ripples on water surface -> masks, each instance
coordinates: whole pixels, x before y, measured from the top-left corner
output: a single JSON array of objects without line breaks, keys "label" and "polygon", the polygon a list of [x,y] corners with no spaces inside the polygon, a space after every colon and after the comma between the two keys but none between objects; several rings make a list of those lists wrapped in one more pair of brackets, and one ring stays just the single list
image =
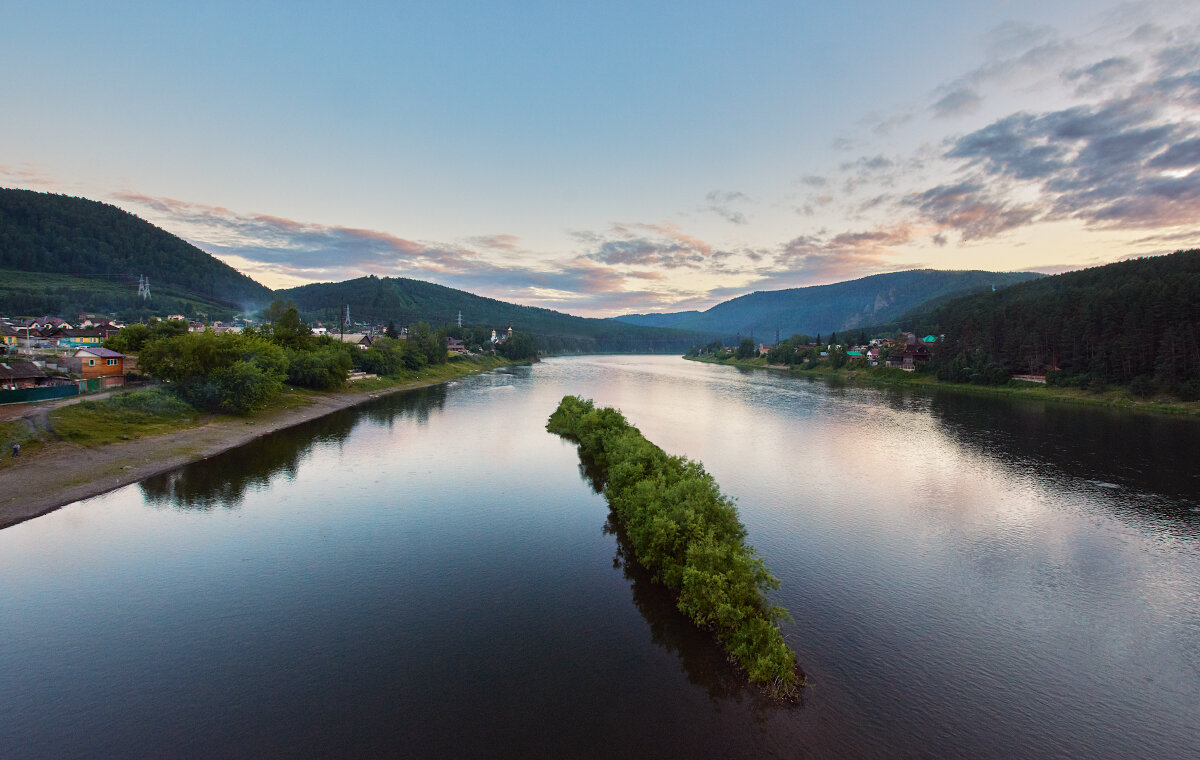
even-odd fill
[{"label": "ripples on water surface", "polygon": [[[1197,757],[1200,752],[1200,425],[1192,421],[911,390],[849,387],[658,357],[560,358],[392,397],[269,437],[237,450],[0,532],[0,755],[7,758],[313,755],[860,757]],[[543,431],[545,419],[565,392],[619,407],[653,442],[702,462],[740,507],[754,545],[783,584],[777,598],[797,619],[784,629],[812,683],[799,707],[774,707],[745,688],[709,639],[691,629],[644,574],[619,562],[604,503],[581,477],[575,447]]]}]

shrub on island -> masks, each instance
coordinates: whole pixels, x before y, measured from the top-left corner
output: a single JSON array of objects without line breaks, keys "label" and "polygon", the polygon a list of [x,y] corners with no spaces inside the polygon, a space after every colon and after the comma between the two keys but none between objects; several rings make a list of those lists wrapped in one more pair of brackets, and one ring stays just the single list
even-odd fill
[{"label": "shrub on island", "polygon": [[669,455],[645,438],[617,409],[595,407],[592,401],[566,395],[548,421],[547,430],[578,443],[581,458],[599,474],[604,493],[638,560],[655,578],[678,594],[677,607],[700,627],[712,630],[733,660],[744,668],[752,682],[762,685],[776,698],[795,698],[802,683],[794,655],[783,639],[777,620],[791,620],[786,610],[767,601],[766,593],[780,585],[746,541],[747,533],[731,500],[723,494],[700,463]]}]

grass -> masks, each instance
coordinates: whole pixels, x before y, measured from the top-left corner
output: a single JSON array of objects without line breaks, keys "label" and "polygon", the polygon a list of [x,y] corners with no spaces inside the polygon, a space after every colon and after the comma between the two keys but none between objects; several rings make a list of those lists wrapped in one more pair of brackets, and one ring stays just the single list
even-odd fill
[{"label": "grass", "polygon": [[62,439],[85,445],[101,445],[118,441],[180,430],[196,426],[201,413],[164,388],[151,388],[119,394],[99,401],[86,401],[52,410],[49,414],[54,433]]},{"label": "grass", "polygon": [[21,444],[21,456],[32,455],[44,446],[44,442],[30,423],[25,420],[19,419],[0,424],[0,443],[3,447],[0,451],[0,469],[10,466],[14,461],[11,456],[13,444]]},{"label": "grass", "polygon": [[[115,394],[107,399],[78,402],[49,411],[51,426],[57,438],[86,446],[98,446],[121,441],[183,430],[231,416],[210,414],[197,410],[162,386]],[[309,406],[320,396],[402,388],[408,386],[441,382],[513,363],[498,357],[464,358],[389,377],[373,378],[354,382],[336,391],[319,391],[288,387],[263,409],[245,418],[251,422],[257,417],[287,408]],[[31,423],[24,419],[0,424],[0,442],[7,446],[3,453],[11,452],[12,443],[21,443],[22,454],[35,452],[46,443]],[[1,459],[0,467],[8,466],[12,459]]]}]

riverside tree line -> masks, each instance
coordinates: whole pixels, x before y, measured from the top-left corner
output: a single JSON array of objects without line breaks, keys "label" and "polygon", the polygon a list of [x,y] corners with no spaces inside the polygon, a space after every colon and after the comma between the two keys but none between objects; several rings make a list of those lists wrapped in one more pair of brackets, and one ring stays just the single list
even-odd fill
[{"label": "riverside tree line", "polygon": [[[122,352],[138,354],[138,372],[167,383],[178,396],[196,408],[242,415],[264,407],[287,385],[318,390],[336,389],[346,382],[352,369],[388,377],[402,377],[448,361],[447,329],[435,330],[422,321],[410,327],[407,340],[383,336],[375,340],[366,351],[330,336],[316,336],[300,319],[296,307],[277,300],[264,314],[269,321],[258,327],[249,327],[240,333],[188,332],[186,321],[165,321],[130,325],[107,340],[105,346]],[[527,335],[516,341],[515,336],[497,349],[498,354],[514,360],[533,358],[531,338]]]},{"label": "riverside tree line", "polygon": [[[808,370],[820,366],[866,368],[866,362],[847,354],[841,342],[863,344],[869,336],[895,337],[901,324],[919,335],[945,336],[927,347],[929,358],[915,365],[918,371],[932,373],[945,382],[998,385],[1019,374],[1045,375],[1047,384],[1102,391],[1109,386],[1125,387],[1135,395],[1169,394],[1187,402],[1200,399],[1200,248],[1166,255],[1126,261],[1021,283],[999,290],[955,298],[908,313],[900,322],[850,330],[841,340],[835,332],[826,340],[797,334],[775,345],[767,355],[767,363],[797,365]],[[758,356],[753,341],[745,340],[733,350],[736,359]],[[720,342],[692,347],[688,355],[711,354],[722,348]],[[902,339],[881,350],[881,360],[904,348]]]}]

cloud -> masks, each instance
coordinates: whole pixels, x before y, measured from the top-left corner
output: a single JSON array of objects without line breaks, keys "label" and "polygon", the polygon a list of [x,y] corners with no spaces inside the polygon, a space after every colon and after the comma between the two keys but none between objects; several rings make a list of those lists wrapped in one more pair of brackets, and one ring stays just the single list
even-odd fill
[{"label": "cloud", "polygon": [[738,191],[730,192],[712,191],[705,196],[708,203],[704,210],[718,215],[733,224],[744,225],[750,223],[744,213],[732,208],[732,204],[739,203],[748,203],[752,200],[745,193]]},{"label": "cloud", "polygon": [[[1200,216],[1200,130],[1194,108],[1200,105],[1200,69],[1182,74],[1171,67],[1133,85],[1124,93],[1090,104],[1041,113],[1020,113],[1007,116],[952,142],[944,157],[963,162],[966,168],[977,173],[978,181],[1002,189],[1010,182],[1036,193],[1043,213],[1007,216],[1004,224],[990,225],[998,230],[1007,229],[1022,216],[1046,220],[1075,219],[1092,226],[1111,228],[1141,228],[1194,223]],[[1014,212],[1013,204],[1001,202],[1002,211]],[[975,230],[978,236],[990,234],[987,228]],[[926,211],[922,198],[914,204]]]},{"label": "cloud", "polygon": [[983,98],[979,94],[975,88],[964,84],[959,84],[949,90],[930,107],[937,118],[948,118],[977,111]]},{"label": "cloud", "polygon": [[[939,230],[956,230],[964,241],[993,237],[1006,231],[1026,225],[1037,217],[1037,209],[1030,205],[1013,203],[989,195],[982,183],[972,182],[964,182],[953,185],[940,185],[922,192],[910,194],[902,200],[902,204],[918,211],[922,219],[935,225]],[[939,243],[935,235],[935,244],[944,244],[945,238]]]},{"label": "cloud", "polygon": [[30,163],[24,163],[16,165],[0,165],[0,178],[4,178],[4,185],[11,183],[25,187],[36,187],[40,188],[61,187],[62,183],[58,181],[43,170]]},{"label": "cloud", "polygon": [[699,269],[731,254],[727,252],[714,250],[708,243],[686,234],[673,225],[631,224],[627,225],[614,225],[607,233],[581,232],[572,233],[590,248],[584,255],[589,259],[611,265],[631,266]]},{"label": "cloud", "polygon": [[486,264],[476,252],[461,246],[413,241],[380,231],[309,223],[263,214],[239,214],[223,207],[199,204],[125,191],[115,195],[116,199],[152,211],[157,219],[165,219],[177,233],[210,251],[237,255],[241,258],[266,264],[285,265],[293,273],[357,272],[383,275],[415,270],[427,273],[455,273],[477,268]]},{"label": "cloud", "polygon": [[479,236],[468,238],[467,242],[479,248],[502,251],[513,252],[522,250],[519,244],[520,239],[517,236],[508,234],[495,234],[497,235]]},{"label": "cloud", "polygon": [[826,283],[861,276],[887,268],[896,254],[896,248],[912,241],[915,232],[910,224],[903,223],[889,227],[879,227],[871,230],[842,232],[834,234],[821,233],[799,236],[782,245],[775,253],[769,266],[760,271],[761,277],[754,285],[762,287],[795,287],[803,285]]},{"label": "cloud", "polygon": [[1095,92],[1115,83],[1126,81],[1138,73],[1142,66],[1129,57],[1111,57],[1084,67],[1068,69],[1063,75],[1064,80],[1075,85],[1075,94],[1081,96]]}]

